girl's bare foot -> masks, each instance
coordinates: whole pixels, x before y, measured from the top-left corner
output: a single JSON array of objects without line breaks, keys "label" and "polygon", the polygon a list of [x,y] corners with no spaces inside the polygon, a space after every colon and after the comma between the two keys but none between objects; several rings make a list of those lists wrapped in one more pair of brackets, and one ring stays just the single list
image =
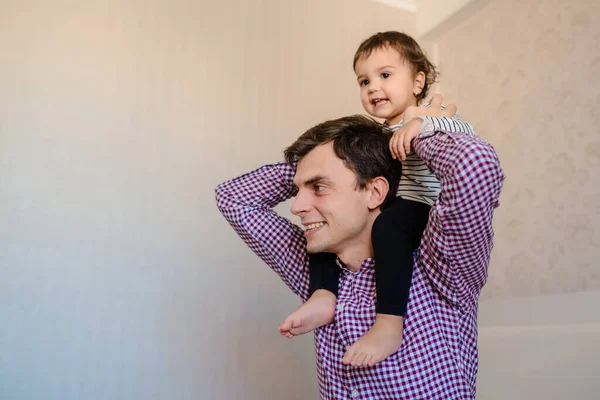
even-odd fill
[{"label": "girl's bare foot", "polygon": [[336,302],[336,297],[329,291],[320,289],[315,291],[311,297],[294,312],[287,317],[279,327],[279,332],[284,336],[288,338],[304,334],[329,323],[333,322]]},{"label": "girl's bare foot", "polygon": [[345,365],[360,366],[372,366],[398,351],[402,343],[403,329],[403,317],[399,316],[384,314],[377,314],[375,322],[369,331],[349,348],[342,361]]}]

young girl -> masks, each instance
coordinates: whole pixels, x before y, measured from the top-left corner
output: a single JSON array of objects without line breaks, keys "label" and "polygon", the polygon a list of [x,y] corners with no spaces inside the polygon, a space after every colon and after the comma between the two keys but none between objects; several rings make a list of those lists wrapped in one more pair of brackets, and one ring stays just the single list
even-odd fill
[{"label": "young girl", "polygon": [[[409,121],[404,116],[424,111],[422,107],[416,108],[426,96],[430,85],[436,80],[437,72],[414,39],[402,33],[391,31],[374,35],[363,42],[356,52],[353,64],[359,86],[362,105],[371,116],[384,119],[387,126],[396,132],[390,142],[390,150],[394,158],[402,159],[402,173],[395,201],[382,212],[373,225],[372,240],[376,263],[375,272],[377,302],[375,323],[367,333],[347,350],[343,363],[358,366],[371,366],[398,351],[402,343],[403,323],[407,308],[413,268],[413,253],[419,245],[428,219],[430,207],[434,204],[440,191],[440,183],[416,154],[409,154],[410,144],[403,143],[402,130],[396,131]],[[339,271],[336,255],[321,253],[310,256],[310,268],[311,298],[287,318],[280,327],[280,332],[287,337],[302,334],[334,321]],[[426,130],[441,130],[473,133],[471,127],[456,117],[452,118],[426,118]],[[431,102],[432,109],[441,107],[441,97],[437,96]]]}]

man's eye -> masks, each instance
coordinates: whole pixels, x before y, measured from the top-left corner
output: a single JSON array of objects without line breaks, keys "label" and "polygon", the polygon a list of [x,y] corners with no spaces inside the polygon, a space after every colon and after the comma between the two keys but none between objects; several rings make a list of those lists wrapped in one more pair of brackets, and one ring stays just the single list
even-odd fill
[{"label": "man's eye", "polygon": [[315,185],[315,191],[319,192],[323,190],[324,190],[324,186],[320,185]]},{"label": "man's eye", "polygon": [[386,79],[390,77],[390,74],[386,72],[381,74],[382,78]]},{"label": "man's eye", "polygon": [[364,80],[360,82],[360,86],[365,86],[369,84],[369,81],[368,80]]}]

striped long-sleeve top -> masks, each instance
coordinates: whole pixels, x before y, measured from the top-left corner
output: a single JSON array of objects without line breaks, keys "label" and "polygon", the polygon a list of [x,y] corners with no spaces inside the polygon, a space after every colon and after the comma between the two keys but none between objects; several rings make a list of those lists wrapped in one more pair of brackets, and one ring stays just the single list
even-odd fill
[{"label": "striped long-sleeve top", "polygon": [[[406,160],[402,162],[402,173],[396,195],[405,199],[421,202],[432,206],[439,195],[441,189],[440,182],[416,153],[412,153],[407,156]],[[424,121],[421,131],[433,131],[440,130],[450,132],[462,132],[474,136],[475,134],[473,128],[467,123],[462,120],[459,116],[456,115],[452,118],[437,118],[421,117]],[[397,130],[405,124],[402,120],[400,123],[388,127],[393,131]]]}]

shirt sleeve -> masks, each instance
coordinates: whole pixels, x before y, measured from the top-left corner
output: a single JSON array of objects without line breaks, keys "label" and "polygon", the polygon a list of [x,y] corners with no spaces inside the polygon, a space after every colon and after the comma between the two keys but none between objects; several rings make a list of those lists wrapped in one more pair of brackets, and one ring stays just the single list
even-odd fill
[{"label": "shirt sleeve", "polygon": [[499,206],[499,197],[504,177],[497,155],[493,147],[480,138],[467,134],[459,134],[440,129],[435,131],[423,132],[413,143],[416,152],[441,182],[441,192],[430,213],[430,218],[424,233],[418,255],[420,264],[440,293],[456,308],[470,307],[476,304],[480,291],[487,279],[487,272],[493,240],[492,220],[494,209]]},{"label": "shirt sleeve", "polygon": [[421,126],[421,137],[425,137],[430,136],[439,131],[457,133],[464,133],[470,136],[476,136],[474,129],[469,123],[464,121],[460,116],[455,115],[451,118],[443,117],[437,118],[425,116],[417,118],[423,120],[423,124]]},{"label": "shirt sleeve", "polygon": [[295,168],[285,162],[267,165],[218,185],[216,189],[216,200],[218,209],[249,248],[271,267],[294,293],[306,301],[309,295],[308,261],[305,238],[302,229],[285,218],[278,215],[272,208],[278,204],[294,196],[296,192],[292,184]]}]

